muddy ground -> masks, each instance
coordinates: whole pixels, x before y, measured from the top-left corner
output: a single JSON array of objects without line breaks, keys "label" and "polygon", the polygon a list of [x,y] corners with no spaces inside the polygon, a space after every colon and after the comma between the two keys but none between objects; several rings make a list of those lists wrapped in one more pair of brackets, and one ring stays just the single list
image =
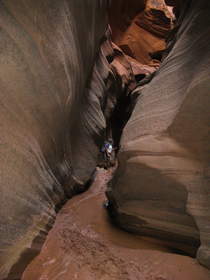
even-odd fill
[{"label": "muddy ground", "polygon": [[95,180],[88,191],[75,197],[67,202],[58,215],[54,226],[50,232],[40,254],[33,260],[24,273],[22,280],[71,280],[75,279],[80,280],[209,280],[210,276],[208,270],[199,265],[196,260],[190,257],[179,255],[171,252],[166,243],[154,239],[132,235],[121,230],[112,225],[107,214],[107,211],[104,206],[106,186],[112,175],[112,170],[97,169]]}]

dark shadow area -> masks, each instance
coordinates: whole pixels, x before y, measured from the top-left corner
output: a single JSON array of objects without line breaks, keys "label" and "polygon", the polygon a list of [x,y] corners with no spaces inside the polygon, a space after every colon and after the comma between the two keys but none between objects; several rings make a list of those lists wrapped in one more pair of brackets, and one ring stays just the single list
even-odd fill
[{"label": "dark shadow area", "polygon": [[31,248],[26,249],[21,255],[19,258],[19,259],[15,265],[13,265],[7,278],[1,280],[20,280],[22,275],[22,274],[31,261],[40,253],[42,246],[46,239],[47,235],[47,234],[51,229],[54,223],[54,222],[50,221],[46,227],[46,231],[45,232],[41,231],[40,232],[38,236],[34,239],[32,243]]},{"label": "dark shadow area", "polygon": [[[129,164],[129,168],[124,169],[125,164],[121,164],[110,184],[114,184],[114,188],[109,188],[106,194],[109,200],[108,211],[113,222],[115,224],[124,230],[132,233],[155,238],[165,241],[169,243],[168,247],[175,253],[179,253],[195,257],[197,250],[200,245],[200,239],[198,230],[194,220],[186,211],[186,205],[188,197],[188,194],[185,186],[171,178],[163,175],[159,170],[149,167],[143,164]],[[150,222],[153,220],[165,223],[166,228],[169,220],[168,228],[162,229],[157,229],[157,225]],[[127,206],[129,210],[123,210],[124,201],[129,204]],[[118,188],[121,187],[124,189],[122,199]],[[190,235],[189,236],[185,230],[185,226],[189,227],[190,231]],[[176,233],[172,230],[174,226],[179,230]],[[136,204],[132,204],[132,201],[138,201],[138,208]],[[122,202],[119,208],[116,198],[118,202]],[[126,158],[133,157],[130,153]],[[131,154],[137,155],[138,151]],[[127,191],[125,191],[125,186],[127,186]],[[134,210],[135,214],[131,214]]]}]

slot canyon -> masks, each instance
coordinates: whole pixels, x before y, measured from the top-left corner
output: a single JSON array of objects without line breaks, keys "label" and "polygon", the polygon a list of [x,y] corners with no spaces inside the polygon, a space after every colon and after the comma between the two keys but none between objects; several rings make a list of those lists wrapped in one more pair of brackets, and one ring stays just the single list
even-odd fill
[{"label": "slot canyon", "polygon": [[0,5],[0,92],[1,96],[0,113],[1,134],[0,142],[0,280],[206,280],[210,279],[210,1],[203,0],[1,0]]}]

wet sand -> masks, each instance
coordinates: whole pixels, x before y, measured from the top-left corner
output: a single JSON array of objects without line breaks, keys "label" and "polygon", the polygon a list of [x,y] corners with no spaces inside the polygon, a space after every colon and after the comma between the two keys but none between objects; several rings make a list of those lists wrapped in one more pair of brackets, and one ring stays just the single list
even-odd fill
[{"label": "wet sand", "polygon": [[75,279],[80,280],[183,280],[209,280],[210,276],[209,271],[198,264],[196,260],[190,257],[173,254],[167,246],[167,243],[150,238],[142,237],[127,233],[117,228],[111,224],[106,210],[103,205],[105,198],[104,192],[108,182],[111,177],[111,170],[98,169],[96,173],[96,177],[94,182],[88,191],[71,199],[61,210],[58,215],[55,223],[49,234],[40,254],[35,258],[27,268],[23,275],[22,280],[71,280]]}]

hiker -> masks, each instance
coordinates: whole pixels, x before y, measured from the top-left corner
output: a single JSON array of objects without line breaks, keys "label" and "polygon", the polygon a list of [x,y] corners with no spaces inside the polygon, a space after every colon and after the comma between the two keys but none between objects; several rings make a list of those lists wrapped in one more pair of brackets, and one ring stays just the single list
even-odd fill
[{"label": "hiker", "polygon": [[111,156],[113,151],[113,140],[111,139],[107,140],[109,141],[105,141],[103,146],[101,150],[101,151],[104,155],[104,158],[107,162],[107,160],[109,161],[111,160]]}]

